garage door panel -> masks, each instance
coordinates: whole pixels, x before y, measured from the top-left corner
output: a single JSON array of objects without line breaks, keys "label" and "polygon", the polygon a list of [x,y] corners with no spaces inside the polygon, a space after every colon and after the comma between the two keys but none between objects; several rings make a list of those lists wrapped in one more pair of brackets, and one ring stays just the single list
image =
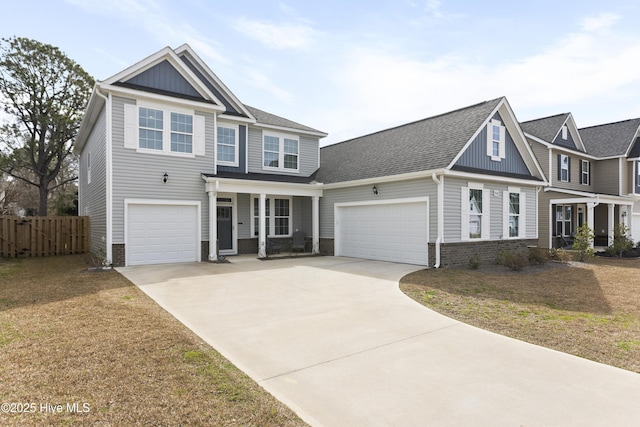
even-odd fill
[{"label": "garage door panel", "polygon": [[127,221],[127,233],[126,252],[128,265],[151,264],[197,261],[199,248],[198,223],[198,210],[196,205],[129,204],[128,208]]},{"label": "garage door panel", "polygon": [[338,207],[340,220],[337,229],[339,235],[337,253],[343,256],[427,265],[428,227],[428,205],[426,201],[406,202],[378,204],[370,204]]}]

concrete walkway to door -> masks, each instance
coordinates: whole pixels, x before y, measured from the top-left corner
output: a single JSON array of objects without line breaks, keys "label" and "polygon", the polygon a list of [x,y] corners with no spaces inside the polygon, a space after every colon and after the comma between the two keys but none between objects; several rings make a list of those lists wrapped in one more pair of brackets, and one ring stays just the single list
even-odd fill
[{"label": "concrete walkway to door", "polygon": [[117,269],[172,314],[310,424],[316,426],[635,426],[640,418],[640,375],[504,337],[463,324],[428,310],[404,295],[398,288],[399,278],[420,267],[400,264],[334,257],[297,258],[272,261],[259,261],[252,257],[230,257],[228,264],[197,263],[130,267]]}]

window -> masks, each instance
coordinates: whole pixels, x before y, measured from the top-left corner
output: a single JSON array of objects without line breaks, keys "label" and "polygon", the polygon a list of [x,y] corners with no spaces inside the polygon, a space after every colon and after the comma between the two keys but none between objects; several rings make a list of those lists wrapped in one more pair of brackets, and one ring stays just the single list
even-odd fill
[{"label": "window", "polygon": [[87,154],[87,184],[90,184],[91,182],[91,154],[89,151]]},{"label": "window", "polygon": [[483,212],[482,197],[483,189],[469,189],[469,239],[478,239],[482,237],[482,218]]},{"label": "window", "polygon": [[293,137],[269,133],[265,133],[263,140],[263,169],[271,169],[297,171],[299,170],[299,140]]},{"label": "window", "polygon": [[557,236],[570,236],[572,232],[572,205],[556,205],[555,214],[556,221],[555,234]]},{"label": "window", "polygon": [[568,129],[566,125],[565,124],[562,128],[561,132],[561,136],[563,140],[567,140],[568,138]]},{"label": "window", "polygon": [[[265,220],[266,232],[267,237],[284,236],[291,236],[291,198],[266,198]],[[260,201],[259,197],[253,197],[253,222],[252,233],[255,237],[259,235],[259,205]]]},{"label": "window", "polygon": [[237,159],[238,151],[238,130],[236,127],[218,126],[217,131],[217,162],[220,164],[225,164],[234,166],[238,166],[238,157]]},{"label": "window", "polygon": [[138,151],[149,153],[184,155],[205,155],[205,117],[196,115],[194,111],[184,110],[177,108],[168,108],[160,106],[124,104],[124,148],[134,149]]},{"label": "window", "polygon": [[570,182],[570,158],[566,155],[558,155],[559,161],[559,180],[563,182]]},{"label": "window", "polygon": [[518,237],[520,232],[520,193],[509,193],[509,219],[508,217],[509,225],[509,237]]},{"label": "window", "polygon": [[586,160],[581,160],[581,184],[586,185],[590,185],[590,162]]},{"label": "window", "polygon": [[192,153],[193,139],[193,116],[179,113],[171,112],[171,152]]},{"label": "window", "polygon": [[491,157],[491,160],[496,161],[506,158],[505,151],[505,138],[506,130],[499,120],[490,120],[487,129],[487,156]]},{"label": "window", "polygon": [[640,161],[636,161],[636,194],[638,191],[638,187],[640,187]]}]

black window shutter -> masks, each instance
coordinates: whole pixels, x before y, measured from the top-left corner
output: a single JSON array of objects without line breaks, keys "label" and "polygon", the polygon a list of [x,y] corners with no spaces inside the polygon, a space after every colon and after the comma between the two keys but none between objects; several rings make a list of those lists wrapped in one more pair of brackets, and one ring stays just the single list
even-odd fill
[{"label": "black window shutter", "polygon": [[583,175],[583,162],[581,159],[579,163],[580,165],[579,183],[581,184],[583,183],[582,179],[583,181],[582,173]]},{"label": "black window shutter", "polygon": [[591,166],[591,162],[589,161],[587,162],[588,168],[588,185],[591,185],[591,173],[592,175]]},{"label": "black window shutter", "polygon": [[558,165],[557,172],[557,177],[558,181],[561,181],[561,172],[562,168],[561,161],[561,156],[559,153],[557,156],[557,167]]},{"label": "black window shutter", "polygon": [[572,158],[568,157],[568,182],[571,182],[571,159]]}]

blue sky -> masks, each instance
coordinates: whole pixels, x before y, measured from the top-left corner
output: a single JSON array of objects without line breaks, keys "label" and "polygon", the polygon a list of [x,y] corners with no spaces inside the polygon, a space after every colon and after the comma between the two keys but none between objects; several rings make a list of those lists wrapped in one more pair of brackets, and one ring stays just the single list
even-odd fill
[{"label": "blue sky", "polygon": [[2,37],[21,36],[58,46],[99,81],[105,79],[166,46],[190,45],[242,102],[330,133],[322,144],[333,143],[501,96],[507,97],[519,120],[523,121],[571,111],[579,127],[640,117],[640,6],[636,0],[582,1],[486,1],[482,2],[435,0],[358,1],[342,0],[305,1],[107,0],[50,0],[36,3],[22,0],[3,5]]}]

